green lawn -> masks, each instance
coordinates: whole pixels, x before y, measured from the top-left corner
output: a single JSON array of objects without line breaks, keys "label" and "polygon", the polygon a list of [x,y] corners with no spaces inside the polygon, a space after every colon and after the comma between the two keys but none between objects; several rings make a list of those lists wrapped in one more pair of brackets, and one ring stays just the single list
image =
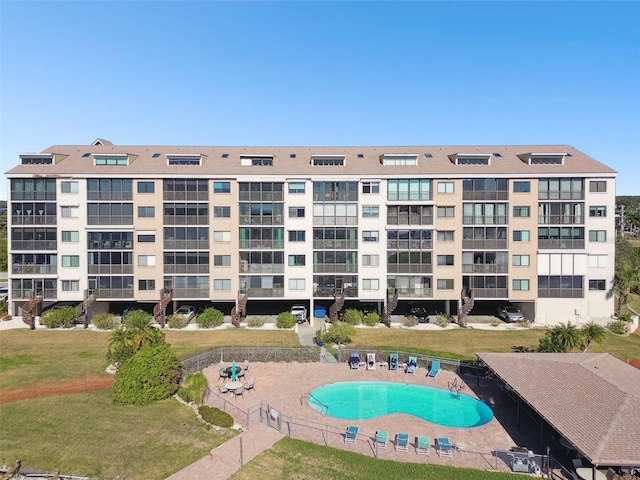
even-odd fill
[{"label": "green lawn", "polygon": [[3,405],[0,410],[0,422],[2,433],[0,437],[0,463],[12,464],[19,458],[24,466],[79,475],[113,479],[118,477],[134,480],[163,479],[199,459],[232,436],[236,432],[209,430],[197,420],[192,410],[173,399],[165,400],[146,407],[111,405],[111,390],[62,396],[44,397]]},{"label": "green lawn", "polygon": [[[45,330],[32,331],[23,329],[0,331],[0,388],[35,382],[49,382],[105,373],[109,333],[81,330],[67,331]],[[299,346],[298,336],[293,332],[289,331],[231,329],[220,331],[166,331],[166,339],[174,348],[179,357],[212,349],[221,346],[250,345],[281,346],[290,347]]]},{"label": "green lawn", "polygon": [[640,315],[640,295],[632,293],[629,297],[628,301],[628,305],[636,314]]},{"label": "green lawn", "polygon": [[425,464],[397,462],[386,460],[377,460],[370,457],[351,452],[288,438],[284,438],[267,451],[258,456],[233,475],[229,480],[286,479],[322,480],[326,479],[359,480],[381,479],[390,480],[422,479],[427,480],[522,480],[522,475],[475,470]]}]

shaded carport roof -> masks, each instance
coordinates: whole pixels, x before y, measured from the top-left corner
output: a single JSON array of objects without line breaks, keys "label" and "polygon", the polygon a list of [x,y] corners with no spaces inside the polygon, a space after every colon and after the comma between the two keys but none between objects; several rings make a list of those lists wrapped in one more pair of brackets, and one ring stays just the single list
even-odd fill
[{"label": "shaded carport roof", "polygon": [[640,371],[608,354],[570,353],[477,353],[478,358],[513,390],[523,400],[566,439],[594,465],[615,466],[640,466]]}]

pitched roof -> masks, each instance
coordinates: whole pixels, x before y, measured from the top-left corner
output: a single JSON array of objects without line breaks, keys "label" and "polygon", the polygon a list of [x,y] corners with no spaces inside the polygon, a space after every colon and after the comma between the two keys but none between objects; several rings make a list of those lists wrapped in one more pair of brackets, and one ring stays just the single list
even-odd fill
[{"label": "pitched roof", "polygon": [[[56,159],[54,165],[19,165],[9,170],[8,175],[42,174],[45,169],[46,174],[69,175],[73,174],[84,175],[106,174],[116,176],[157,176],[161,175],[182,176],[204,175],[218,178],[249,174],[263,176],[271,175],[308,176],[326,175],[333,178],[337,175],[365,176],[372,178],[391,175],[411,178],[428,175],[435,177],[465,178],[476,175],[521,177],[579,175],[595,175],[611,177],[615,175],[615,171],[576,149],[566,145],[532,146],[362,146],[333,147],[295,146],[128,146],[114,145],[107,141],[98,139],[92,146],[52,146],[41,153],[54,154]],[[530,165],[519,156],[531,154],[550,154],[567,153],[563,165],[546,164]],[[417,155],[417,165],[390,166],[382,164],[381,157],[386,154]],[[94,165],[92,154],[97,155],[129,155],[129,166]],[[490,155],[490,165],[456,165],[449,156],[462,155]],[[168,165],[167,155],[187,155],[202,155],[201,165],[192,166]],[[240,155],[274,156],[273,166],[242,166],[240,160]],[[344,166],[313,166],[311,160],[312,156],[345,156]]]},{"label": "pitched roof", "polygon": [[537,353],[478,353],[477,356],[543,418],[595,465],[628,466],[640,466],[640,371],[608,354],[571,353],[567,354]]}]

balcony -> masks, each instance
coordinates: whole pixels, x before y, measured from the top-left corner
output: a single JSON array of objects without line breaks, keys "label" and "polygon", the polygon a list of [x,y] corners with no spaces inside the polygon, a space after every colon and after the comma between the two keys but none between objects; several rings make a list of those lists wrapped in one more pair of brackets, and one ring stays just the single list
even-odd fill
[{"label": "balcony", "polygon": [[478,274],[493,273],[508,273],[508,265],[504,264],[462,264],[462,273],[474,273]]},{"label": "balcony", "polygon": [[11,215],[12,223],[14,226],[19,225],[56,225],[57,219],[56,215]]},{"label": "balcony", "polygon": [[280,298],[284,297],[284,288],[249,288],[245,291],[247,292],[247,296],[251,298],[258,297]]},{"label": "balcony", "polygon": [[584,191],[567,191],[549,190],[544,191],[538,191],[538,200],[584,200]]},{"label": "balcony", "polygon": [[132,286],[131,288],[117,289],[99,288],[94,290],[93,293],[97,299],[133,299],[134,295],[134,290]]},{"label": "balcony", "polygon": [[341,288],[336,288],[332,285],[318,285],[314,292],[314,296],[318,297],[339,296],[343,294],[347,297],[358,297],[358,286],[352,286]]},{"label": "balcony", "polygon": [[571,239],[538,239],[538,249],[585,249],[585,240],[583,239],[569,240]]},{"label": "balcony", "polygon": [[173,288],[173,300],[182,299],[192,299],[196,298],[201,299],[210,299],[210,292],[209,288]]},{"label": "balcony", "polygon": [[242,215],[240,217],[240,225],[283,225],[283,215],[262,216]]},{"label": "balcony", "polygon": [[53,240],[13,240],[11,244],[11,249],[14,250],[42,251],[50,251],[48,250],[57,251],[57,241]]},{"label": "balcony", "polygon": [[[19,289],[12,288],[12,300],[27,300],[31,298],[33,291],[31,288]],[[44,299],[48,299],[57,300],[57,289],[45,289],[43,290],[37,290],[37,295],[42,295]]]},{"label": "balcony", "polygon": [[463,249],[508,249],[508,243],[506,239],[463,239]]},{"label": "balcony", "polygon": [[463,191],[463,200],[478,200],[482,201],[499,200],[508,200],[509,196],[508,191],[485,191],[482,190],[478,191]]},{"label": "balcony", "polygon": [[127,216],[129,215],[121,216],[99,215],[89,215],[87,222],[90,225],[133,225],[133,216]]},{"label": "balcony", "polygon": [[433,264],[387,264],[387,273],[410,273],[414,274],[427,273],[432,273],[433,269]]},{"label": "balcony", "polygon": [[330,250],[337,249],[347,249],[356,250],[358,247],[358,240],[313,240],[313,249],[326,249]]},{"label": "balcony", "polygon": [[165,225],[209,225],[209,220],[208,216],[204,215],[200,216],[194,215],[164,215],[163,221]]},{"label": "balcony", "polygon": [[113,275],[121,275],[125,274],[132,275],[133,273],[133,265],[111,264],[105,264],[101,265],[88,265],[88,274]]},{"label": "balcony", "polygon": [[501,299],[508,299],[508,288],[475,288],[474,286],[473,291],[475,299],[481,298],[494,299],[492,298]]},{"label": "balcony", "polygon": [[239,248],[244,249],[269,249],[284,249],[284,240],[240,240],[240,244]]},{"label": "balcony", "polygon": [[252,201],[253,202],[284,202],[284,196],[283,192],[261,192],[239,191],[239,201],[244,202]]},{"label": "balcony", "polygon": [[313,273],[358,273],[358,264],[347,264],[325,263],[319,263],[313,265]]},{"label": "balcony", "polygon": [[463,216],[463,224],[468,225],[500,225],[508,223],[508,216],[496,215],[474,216]]},{"label": "balcony", "polygon": [[387,239],[387,250],[433,250],[433,240],[399,240]]},{"label": "balcony", "polygon": [[164,191],[163,194],[163,201],[208,201],[209,199],[208,191],[190,191],[186,192],[182,191]]},{"label": "balcony", "polygon": [[56,192],[27,191],[11,191],[11,200],[16,201],[30,201],[56,201]]},{"label": "balcony", "polygon": [[240,273],[253,273],[257,274],[280,273],[284,273],[284,264],[255,264],[257,263],[246,264],[241,261],[240,268]]},{"label": "balcony", "polygon": [[431,298],[433,295],[433,289],[428,287],[416,287],[410,288],[406,286],[398,286],[397,289],[399,297],[410,298]]},{"label": "balcony", "polygon": [[123,241],[115,241],[105,240],[101,241],[95,240],[90,242],[88,248],[91,250],[133,250],[133,241],[129,240]]},{"label": "balcony", "polygon": [[210,273],[210,264],[164,264],[164,274],[206,274]]},{"label": "balcony", "polygon": [[14,264],[12,267],[12,273],[18,275],[27,275],[40,274],[44,275],[51,274],[57,274],[57,265],[37,264]]},{"label": "balcony", "polygon": [[538,288],[538,294],[539,298],[583,298],[583,293],[582,289],[570,289],[548,288]]},{"label": "balcony", "polygon": [[190,250],[207,250],[211,247],[208,239],[194,240],[186,240],[164,239],[164,250]]}]

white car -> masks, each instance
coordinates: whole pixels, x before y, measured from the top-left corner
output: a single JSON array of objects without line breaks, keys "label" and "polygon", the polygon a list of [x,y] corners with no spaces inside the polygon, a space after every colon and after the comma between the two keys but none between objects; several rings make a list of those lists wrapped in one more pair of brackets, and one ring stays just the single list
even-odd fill
[{"label": "white car", "polygon": [[176,314],[184,316],[187,320],[188,321],[190,321],[195,318],[196,314],[196,310],[194,306],[188,305],[182,305],[176,310]]},{"label": "white car", "polygon": [[306,322],[307,312],[307,310],[305,306],[301,305],[295,305],[291,308],[290,312],[295,318],[296,316],[297,323],[302,323]]}]

